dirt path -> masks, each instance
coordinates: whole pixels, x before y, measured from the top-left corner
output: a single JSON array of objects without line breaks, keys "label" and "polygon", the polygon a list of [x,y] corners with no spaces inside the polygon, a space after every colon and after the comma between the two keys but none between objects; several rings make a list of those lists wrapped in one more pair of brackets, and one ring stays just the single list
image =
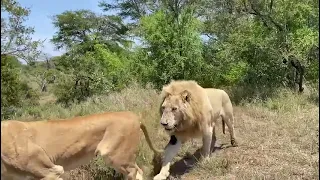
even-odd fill
[{"label": "dirt path", "polygon": [[207,179],[307,179],[319,179],[318,175],[318,118],[315,113],[318,113],[318,108],[299,112],[295,112],[300,115],[288,114],[283,115],[275,112],[261,110],[248,107],[236,107],[234,111],[235,115],[235,129],[239,143],[239,147],[230,147],[229,136],[227,129],[225,136],[221,132],[221,125],[218,124],[216,149],[209,160],[203,161],[196,163],[199,154],[196,150],[202,143],[198,141],[196,146],[190,142],[188,149],[192,152],[196,152],[192,155],[187,155],[179,160],[171,167],[172,175],[171,179],[184,179],[188,180]]}]

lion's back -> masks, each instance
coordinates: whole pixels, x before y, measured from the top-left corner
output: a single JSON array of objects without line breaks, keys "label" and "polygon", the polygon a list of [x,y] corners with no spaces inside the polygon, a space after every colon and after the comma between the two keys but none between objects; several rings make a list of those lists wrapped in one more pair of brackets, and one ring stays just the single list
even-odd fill
[{"label": "lion's back", "polygon": [[232,111],[233,107],[229,96],[224,90],[212,88],[205,88],[206,92],[208,96],[212,107],[214,111],[219,111],[222,109],[225,111]]}]

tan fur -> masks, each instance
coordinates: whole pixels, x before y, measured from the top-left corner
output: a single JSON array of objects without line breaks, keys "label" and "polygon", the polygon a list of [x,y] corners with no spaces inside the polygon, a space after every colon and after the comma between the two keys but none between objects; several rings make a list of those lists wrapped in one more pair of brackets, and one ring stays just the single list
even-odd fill
[{"label": "tan fur", "polygon": [[209,100],[204,89],[200,86],[194,81],[172,81],[169,85],[164,86],[161,94],[162,102],[168,101],[169,105],[176,105],[177,101],[176,96],[179,100],[184,93],[188,93],[190,100],[188,104],[187,108],[180,108],[179,111],[183,111],[184,116],[183,119],[180,119],[181,123],[181,128],[180,128],[174,132],[175,135],[187,140],[188,138],[196,136],[200,136],[202,131],[205,124],[207,124],[206,119],[211,119],[210,116],[211,116],[210,112],[212,108]]},{"label": "tan fur", "polygon": [[220,116],[222,119],[222,127],[224,135],[225,133],[225,123],[227,124],[228,128],[231,137],[231,143],[233,146],[237,146],[237,142],[235,141],[234,128],[234,122],[233,107],[230,99],[227,93],[223,90],[212,88],[205,88],[205,90],[208,96],[213,110],[214,118],[214,123]]},{"label": "tan fur", "polygon": [[28,176],[32,176],[38,179],[61,179],[61,175],[66,171],[71,170],[88,163],[97,155],[102,156],[108,164],[131,180],[142,179],[142,171],[136,164],[135,159],[140,139],[140,129],[142,129],[150,148],[154,151],[155,155],[158,155],[159,151],[154,148],[151,142],[147,131],[144,125],[140,123],[138,116],[131,112],[110,112],[105,113],[73,118],[68,120],[53,120],[47,121],[25,122],[11,120],[1,122],[1,176],[7,179],[12,175],[21,176],[23,180]]},{"label": "tan fur", "polygon": [[204,89],[194,81],[173,81],[164,87],[161,94],[162,100],[160,110],[161,118],[160,122],[166,130],[171,135],[171,139],[166,147],[160,173],[153,178],[155,180],[165,180],[169,175],[170,164],[174,156],[177,154],[181,144],[192,138],[202,137],[203,146],[202,147],[201,153],[204,157],[208,157],[214,145],[215,139],[215,125],[218,118],[222,117],[223,121],[227,124],[230,133],[232,146],[236,146],[235,136],[234,135],[232,105],[228,95],[223,90],[213,89]]},{"label": "tan fur", "polygon": [[[222,117],[223,122],[231,120],[233,125],[233,109],[232,104],[228,95],[225,91],[219,89],[209,88],[203,88],[194,81],[173,81],[169,84],[163,87],[161,94],[162,104],[165,100],[169,101],[171,100],[170,104],[174,104],[177,102],[167,97],[172,96],[181,96],[182,93],[188,91],[190,98],[190,102],[186,108],[179,109],[179,111],[183,111],[183,114],[185,114],[184,118],[180,120],[182,123],[182,128],[175,131],[173,135],[179,136],[183,139],[188,139],[191,137],[201,136],[201,131],[204,131],[201,128],[205,127],[205,124],[215,124],[217,119],[220,117]],[[212,111],[212,114],[208,113],[208,111]],[[206,120],[210,120],[210,122],[205,122]],[[211,114],[214,118],[210,118]],[[162,113],[160,107],[160,113]]]}]

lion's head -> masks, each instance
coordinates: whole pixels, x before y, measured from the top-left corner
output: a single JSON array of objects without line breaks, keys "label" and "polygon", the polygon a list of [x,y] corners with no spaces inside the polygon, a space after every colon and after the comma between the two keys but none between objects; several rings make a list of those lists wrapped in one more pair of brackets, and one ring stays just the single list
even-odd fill
[{"label": "lion's head", "polygon": [[163,101],[160,107],[160,112],[161,118],[160,122],[163,127],[170,133],[177,131],[181,131],[189,126],[193,125],[197,118],[200,113],[199,107],[197,101],[198,100],[195,94],[200,92],[195,91],[195,87],[196,88],[200,87],[193,81],[173,81],[167,86],[163,87],[162,93],[162,97]]}]

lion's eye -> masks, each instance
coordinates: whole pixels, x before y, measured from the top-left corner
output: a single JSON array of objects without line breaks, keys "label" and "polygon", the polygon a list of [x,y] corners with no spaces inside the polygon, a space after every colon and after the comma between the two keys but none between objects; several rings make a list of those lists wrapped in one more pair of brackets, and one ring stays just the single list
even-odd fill
[{"label": "lion's eye", "polygon": [[174,107],[173,106],[172,111],[176,111],[177,109],[178,108]]}]

